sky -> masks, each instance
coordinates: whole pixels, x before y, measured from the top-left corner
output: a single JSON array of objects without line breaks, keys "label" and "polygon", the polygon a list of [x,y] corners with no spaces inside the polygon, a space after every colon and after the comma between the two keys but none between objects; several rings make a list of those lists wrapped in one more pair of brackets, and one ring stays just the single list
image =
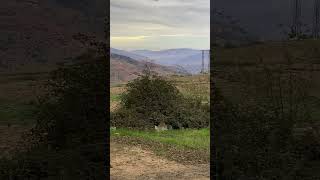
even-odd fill
[{"label": "sky", "polygon": [[[293,13],[292,6],[293,0],[228,0],[215,0],[213,5],[216,10],[222,11],[226,14],[231,16],[239,20],[241,26],[247,30],[251,34],[259,36],[264,39],[276,40],[281,38],[283,29],[279,28],[279,24],[290,25],[292,24],[292,17]],[[314,0],[308,0],[306,1],[302,0],[302,21],[308,25],[308,29],[312,27],[312,23],[313,7]]]},{"label": "sky", "polygon": [[139,50],[143,49],[150,50],[160,50],[177,48],[210,49],[210,0],[128,0],[111,0],[110,5],[110,23],[111,47],[124,50]]}]

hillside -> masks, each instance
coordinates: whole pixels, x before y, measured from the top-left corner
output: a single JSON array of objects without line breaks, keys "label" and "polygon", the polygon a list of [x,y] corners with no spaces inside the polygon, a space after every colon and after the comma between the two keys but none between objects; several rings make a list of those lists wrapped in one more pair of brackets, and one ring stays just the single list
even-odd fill
[{"label": "hillside", "polygon": [[[49,0],[39,1],[41,0],[26,0],[12,1],[6,0],[0,8],[0,71],[21,69],[27,64],[55,64],[56,62],[67,61],[68,58],[73,57],[81,53],[82,45],[78,42],[73,40],[72,36],[78,33],[86,33],[93,34],[98,37],[103,37],[103,6],[96,1],[92,1],[85,6],[81,2],[75,1],[71,1]],[[91,9],[97,9],[94,11]]]},{"label": "hillside", "polygon": [[[223,142],[224,146],[219,146],[219,159],[231,175],[224,178],[249,179],[255,179],[262,176],[266,179],[273,179],[276,173],[277,179],[319,179],[319,158],[305,158],[312,154],[319,153],[319,133],[320,99],[320,85],[319,81],[320,73],[319,63],[320,57],[319,41],[311,40],[302,40],[299,41],[267,42],[255,45],[235,48],[214,48],[215,56],[213,67],[214,74],[213,82],[216,92],[220,92],[222,99],[217,98],[215,110],[217,126],[215,142]],[[223,148],[232,146],[241,151],[228,151]],[[230,161],[223,158],[227,156],[241,157]],[[281,162],[281,166],[274,168],[274,162]],[[254,174],[252,169],[247,167],[254,167]],[[279,174],[277,172],[287,172]],[[232,137],[226,139],[223,137]]]},{"label": "hillside", "polygon": [[[319,80],[320,74],[320,47],[320,41],[314,40],[303,40],[299,41],[267,42],[260,44],[235,48],[217,48],[213,50],[215,52],[215,58],[213,62],[215,77],[214,79],[216,86],[220,88],[223,95],[229,99],[236,102],[241,102],[243,97],[241,91],[245,92],[249,89],[247,84],[257,81],[258,83],[251,86],[261,85],[265,83],[274,83],[270,77],[280,77],[284,80],[290,73],[294,74],[295,79],[296,86],[303,87],[302,89],[310,96],[310,102],[308,102],[311,107],[311,119],[317,120],[319,116],[320,84]],[[264,76],[268,69],[273,73],[269,78],[263,79]],[[308,85],[300,86],[304,83]],[[280,75],[276,73],[281,71]]]},{"label": "hillside", "polygon": [[[140,74],[141,74],[145,67],[146,67],[146,63],[141,61],[138,61],[126,56],[115,54],[111,54],[110,57],[110,83],[112,84],[126,82],[135,78]],[[175,68],[171,67],[164,66],[152,63],[148,63],[152,70],[162,75],[174,74],[176,72]]]}]

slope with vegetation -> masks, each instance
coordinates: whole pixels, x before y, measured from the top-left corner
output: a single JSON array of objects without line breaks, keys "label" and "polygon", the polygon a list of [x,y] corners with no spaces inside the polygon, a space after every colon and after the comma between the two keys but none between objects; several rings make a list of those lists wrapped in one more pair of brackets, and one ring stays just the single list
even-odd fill
[{"label": "slope with vegetation", "polygon": [[319,58],[318,41],[304,40],[305,41],[272,42],[251,46],[228,49],[217,49],[214,65],[214,88],[213,106],[214,138],[216,153],[216,170],[218,179],[315,179],[319,179],[320,146],[319,131],[319,87],[317,79],[319,79],[319,71],[317,64]]},{"label": "slope with vegetation", "polygon": [[81,54],[83,46],[80,42],[73,39],[74,33],[89,33],[100,38],[103,36],[103,22],[105,14],[105,6],[103,1],[71,1],[49,0],[40,1],[38,0],[23,0],[15,1],[5,0],[0,8],[0,33],[0,53],[1,57],[0,62],[0,71],[11,71],[15,72],[20,69],[33,69],[30,71],[34,71],[40,66],[52,66],[59,62],[71,61],[69,60]]}]

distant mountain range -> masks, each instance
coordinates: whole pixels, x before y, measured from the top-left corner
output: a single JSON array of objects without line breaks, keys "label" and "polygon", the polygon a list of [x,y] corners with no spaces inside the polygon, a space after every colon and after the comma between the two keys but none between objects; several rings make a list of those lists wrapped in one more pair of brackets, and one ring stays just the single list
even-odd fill
[{"label": "distant mountain range", "polygon": [[145,60],[148,58],[144,56],[143,56],[127,51],[117,49],[113,48],[110,48],[110,52],[111,54],[115,54],[125,56],[133,59],[136,60],[140,61]]},{"label": "distant mountain range", "polygon": [[[202,51],[200,50],[190,49],[186,48],[174,49],[163,50],[159,51],[143,50],[127,51],[111,48],[111,53],[116,54],[118,54],[129,57],[138,61],[148,61],[161,65],[175,67],[178,69],[186,71],[190,73],[198,73],[201,71],[202,63]],[[208,50],[204,52],[204,60],[205,70],[207,70],[209,58],[209,54]]]}]

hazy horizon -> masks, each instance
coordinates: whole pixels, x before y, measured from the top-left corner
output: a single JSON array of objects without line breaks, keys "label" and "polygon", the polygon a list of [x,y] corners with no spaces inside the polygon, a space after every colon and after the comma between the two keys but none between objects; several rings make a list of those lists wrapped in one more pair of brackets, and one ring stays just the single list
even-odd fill
[{"label": "hazy horizon", "polygon": [[125,0],[111,0],[110,5],[110,23],[111,47],[114,48],[128,51],[139,50],[161,50],[182,48],[199,49],[210,49],[210,0],[141,0],[137,1]]},{"label": "hazy horizon", "polygon": [[149,51],[163,51],[167,50],[180,49],[185,49],[200,50],[198,51],[205,50],[210,50],[210,48],[206,49],[202,49],[190,48],[185,48],[183,47],[179,48],[175,48],[161,49],[157,50],[147,49],[128,49],[130,50],[120,48],[110,47],[111,48],[119,50],[122,50],[130,52],[135,51],[144,51],[142,50]]}]

